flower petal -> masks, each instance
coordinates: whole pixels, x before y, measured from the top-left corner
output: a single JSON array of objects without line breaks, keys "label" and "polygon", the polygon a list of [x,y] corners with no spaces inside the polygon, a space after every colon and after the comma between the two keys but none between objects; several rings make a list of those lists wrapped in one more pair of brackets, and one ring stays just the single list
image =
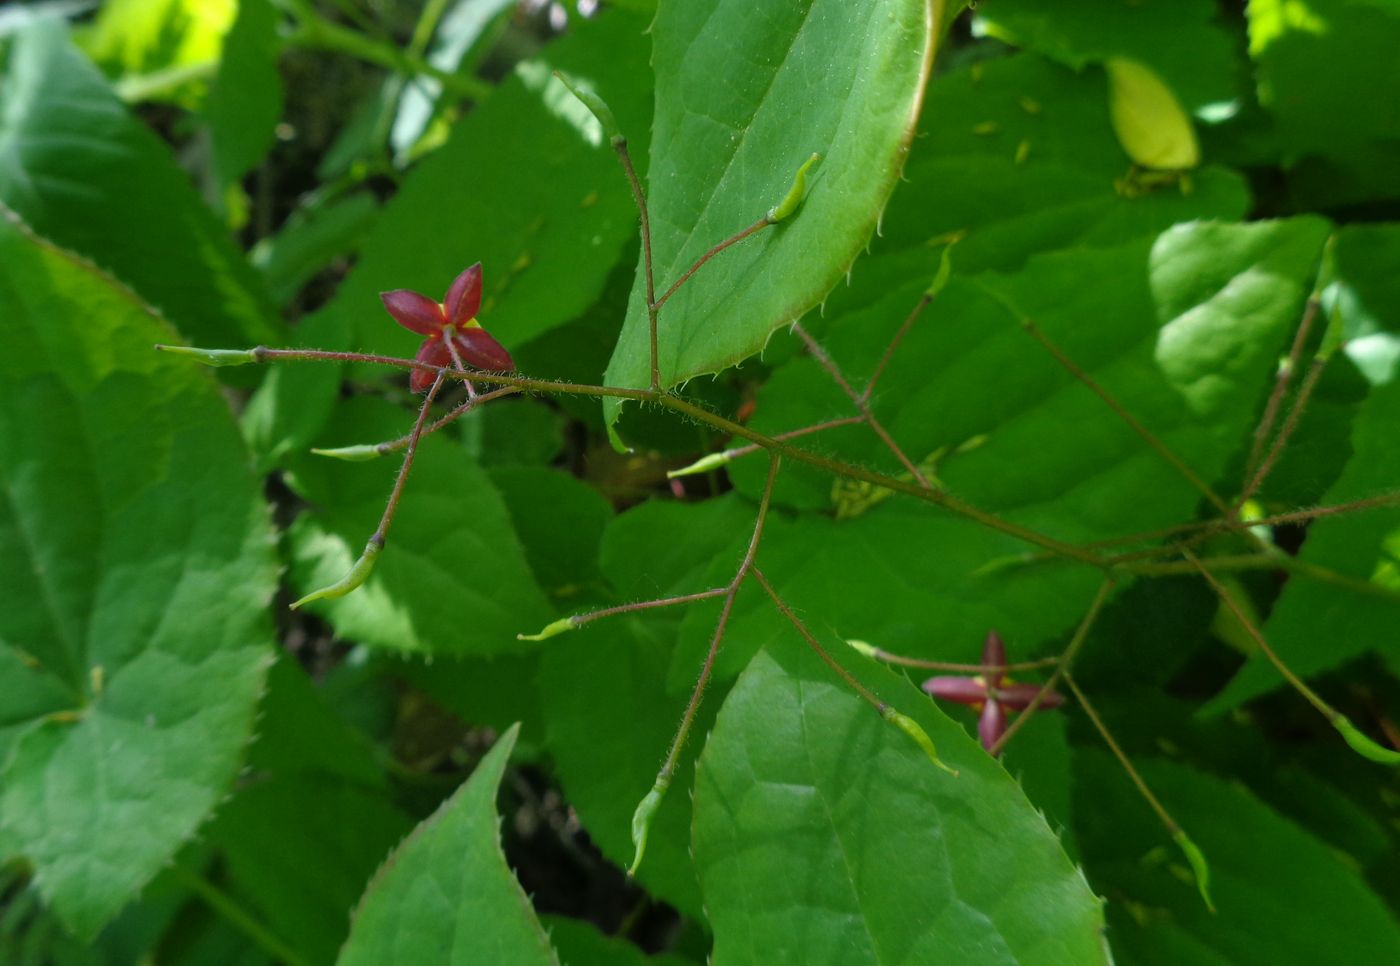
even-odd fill
[{"label": "flower petal", "polygon": [[515,369],[515,365],[508,351],[488,333],[477,325],[458,330],[452,336],[455,345],[464,362],[479,370],[488,371],[506,371]]},{"label": "flower petal", "polygon": [[990,751],[1005,732],[1007,728],[1007,718],[1001,703],[995,700],[988,700],[979,719],[978,730],[979,740],[983,748]]},{"label": "flower petal", "polygon": [[[1021,710],[1027,707],[1041,689],[1041,685],[1031,684],[1003,684],[995,689],[999,700],[1008,707],[1015,710]],[[1056,691],[1049,691],[1039,705],[1039,709],[1051,709],[1060,707],[1064,702],[1064,697]]]},{"label": "flower petal", "polygon": [[445,322],[442,308],[430,299],[416,292],[408,290],[395,290],[379,294],[387,311],[397,322],[410,330],[422,335],[432,335],[440,332]]},{"label": "flower petal", "polygon": [[961,676],[935,676],[923,682],[922,689],[935,698],[977,707],[986,700],[986,689],[979,679]]},{"label": "flower petal", "polygon": [[443,304],[447,320],[453,324],[462,325],[475,318],[480,308],[482,293],[482,267],[480,261],[460,273],[449,288]]},{"label": "flower petal", "polygon": [[[994,630],[989,632],[985,640],[981,658],[981,662],[984,667],[1004,667],[1006,663],[1006,655],[1004,643],[997,632]],[[986,677],[994,686],[1004,677],[1004,673],[989,672]]]},{"label": "flower petal", "polygon": [[[423,342],[414,359],[434,366],[450,368],[453,364],[452,358],[444,340],[431,337]],[[436,377],[436,373],[421,369],[413,369],[409,386],[413,392],[422,392],[430,388]]]}]

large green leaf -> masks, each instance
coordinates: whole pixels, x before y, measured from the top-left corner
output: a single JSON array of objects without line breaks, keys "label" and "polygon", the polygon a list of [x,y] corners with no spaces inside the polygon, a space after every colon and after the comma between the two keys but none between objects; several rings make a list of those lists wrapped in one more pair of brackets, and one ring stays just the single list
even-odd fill
[{"label": "large green leaf", "polygon": [[[824,157],[797,216],[717,258],[668,302],[659,327],[659,361],[663,386],[732,366],[759,351],[775,328],[801,317],[838,282],[869,238],[904,162],[946,4],[929,0],[879,0],[858,4],[835,0],[760,6],[746,0],[663,4],[653,25],[656,107],[648,196],[658,296],[714,244],[755,222],[784,197],[798,167],[815,151]],[[606,376],[610,385],[643,386],[649,384],[650,362],[645,286],[639,269],[623,330]]]},{"label": "large green leaf", "polygon": [[[514,637],[548,622],[551,609],[532,576],[505,502],[485,471],[471,459],[449,431],[423,440],[384,550],[367,584],[348,596],[311,604],[312,611],[325,614],[342,636],[379,647],[428,654],[483,656],[525,649]],[[303,455],[294,465],[288,480],[317,510],[300,516],[288,530],[293,559],[291,580],[301,594],[333,583],[346,573],[377,526],[400,463],[397,455],[360,464]],[[328,447],[395,438],[411,429],[413,416],[408,411],[362,396],[341,406],[324,442]]]},{"label": "large green leaf", "polygon": [[1088,871],[1095,883],[1120,899],[1110,937],[1126,963],[1160,963],[1307,964],[1342,960],[1354,964],[1393,963],[1400,957],[1400,927],[1355,870],[1333,850],[1259,802],[1244,789],[1180,765],[1162,761],[1137,761],[1141,775],[1210,861],[1214,914],[1203,905],[1184,863],[1175,852],[1157,819],[1107,753],[1080,750],[1076,755],[1076,817]]},{"label": "large green leaf", "polygon": [[14,209],[41,234],[97,262],[170,317],[186,339],[212,345],[278,343],[281,330],[255,275],[159,139],[129,113],[90,62],[70,45],[61,21],[45,20],[28,25],[15,35],[0,88],[0,201]]},{"label": "large green leaf", "polygon": [[721,963],[1106,963],[1101,907],[1049,828],[1002,768],[924,698],[886,670],[859,668],[881,696],[920,722],[959,777],[937,770],[912,741],[843,685],[791,635],[789,640],[756,656],[727,699],[698,764],[695,798],[694,850],[715,939],[714,960]]},{"label": "large green leaf", "polygon": [[85,263],[33,237],[8,218],[0,222],[0,458],[0,543],[0,581],[9,602],[0,617],[0,853],[29,858],[42,894],[71,928],[89,937],[147,882],[193,832],[227,789],[250,731],[268,657],[266,608],[275,582],[267,515],[229,413],[207,374],[151,349],[174,336],[169,326],[123,288]]},{"label": "large green leaf", "polygon": [[340,965],[397,963],[492,964],[557,964],[557,958],[523,891],[508,867],[498,841],[499,816],[494,805],[500,781],[518,734],[518,726],[506,731],[459,790],[403,842],[371,882],[356,913],[348,941],[339,960]]}]

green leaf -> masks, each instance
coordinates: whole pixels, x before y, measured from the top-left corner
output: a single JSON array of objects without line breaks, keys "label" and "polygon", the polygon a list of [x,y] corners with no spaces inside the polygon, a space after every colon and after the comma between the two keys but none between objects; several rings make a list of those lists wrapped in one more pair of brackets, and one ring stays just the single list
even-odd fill
[{"label": "green leaf", "polygon": [[1005,772],[956,725],[888,671],[860,666],[861,678],[878,682],[877,692],[917,719],[961,776],[954,778],[934,768],[917,746],[844,686],[812,655],[789,640],[756,656],[727,699],[697,767],[693,847],[715,939],[715,962],[869,963],[949,962],[1106,963],[1101,907],[1046,825]]},{"label": "green leaf", "polygon": [[16,211],[42,235],[90,259],[134,288],[142,298],[163,311],[192,343],[214,346],[279,342],[281,327],[260,289],[259,280],[158,138],[130,115],[89,61],[70,45],[62,23],[46,19],[23,28],[13,40],[0,91],[0,201]]},{"label": "green leaf", "polygon": [[40,892],[70,929],[89,938],[163,866],[227,791],[248,738],[268,659],[266,607],[275,583],[267,514],[227,408],[205,370],[151,350],[174,333],[154,312],[91,266],[31,235],[5,215],[0,231],[0,448],[5,454],[0,504],[0,582],[11,599],[34,604],[0,609],[0,665],[6,685],[0,697],[0,856],[24,856],[34,864]]},{"label": "green leaf", "polygon": [[1345,340],[1344,353],[1371,384],[1378,385],[1393,382],[1400,373],[1400,278],[1392,269],[1400,258],[1400,225],[1391,223],[1379,225],[1352,225],[1337,231],[1333,252],[1337,279],[1324,294],[1324,305],[1340,322],[1340,337]]},{"label": "green leaf", "polygon": [[[922,0],[880,0],[853,7],[842,0],[810,0],[773,9],[739,0],[661,6],[653,28],[656,100],[649,200],[657,295],[663,292],[710,247],[752,224],[783,199],[799,166],[815,152],[824,158],[795,217],[718,256],[671,299],[662,313],[658,336],[661,384],[668,387],[736,364],[762,349],[772,331],[814,307],[846,272],[870,236],[903,164],[941,23],[934,23],[935,8]],[[640,268],[624,326],[606,375],[609,385],[646,386],[650,365],[645,285]],[[619,408],[611,399],[604,406],[611,423]]]},{"label": "green leaf", "polygon": [[[365,585],[344,597],[315,603],[309,609],[327,616],[341,636],[379,647],[425,654],[484,656],[523,649],[514,636],[542,625],[553,612],[533,579],[504,501],[487,474],[452,439],[429,437],[422,442],[385,547]],[[294,462],[289,482],[319,511],[301,515],[288,531],[293,561],[291,579],[299,594],[332,584],[344,576],[378,524],[401,460],[393,457],[359,464],[307,455]],[[412,428],[410,412],[363,396],[341,405],[325,446],[393,439]]]},{"label": "green leaf", "polygon": [[1135,762],[1145,780],[1180,825],[1188,831],[1210,862],[1215,915],[1202,905],[1189,870],[1155,816],[1106,752],[1080,750],[1075,755],[1076,820],[1088,870],[1095,885],[1120,898],[1117,909],[1139,911],[1137,916],[1117,914],[1109,937],[1128,963],[1155,961],[1143,954],[1157,946],[1159,930],[1179,931],[1223,960],[1240,965],[1334,961],[1340,951],[1351,964],[1390,963],[1400,957],[1400,928],[1359,874],[1334,851],[1265,806],[1240,787],[1180,765],[1154,760]]},{"label": "green leaf", "polygon": [[[1400,507],[1392,506],[1315,521],[1298,559],[1307,564],[1328,568],[1390,595],[1367,594],[1300,575],[1290,579],[1262,631],[1275,652],[1295,673],[1305,678],[1329,670],[1373,649],[1400,654],[1395,632],[1400,610]],[[1352,458],[1342,476],[1323,498],[1323,506],[1392,493],[1400,474],[1400,451],[1395,444],[1395,427],[1400,424],[1400,385],[1400,380],[1374,390],[1355,419]],[[1285,684],[1275,668],[1262,654],[1256,655],[1206,708],[1208,713],[1226,710]]]},{"label": "green leaf", "polygon": [[1400,116],[1389,110],[1357,110],[1362,104],[1389,105],[1400,99],[1400,79],[1393,71],[1375,71],[1375,65],[1388,63],[1400,38],[1400,11],[1392,4],[1368,4],[1342,0],[1310,0],[1305,4],[1291,4],[1284,0],[1261,0],[1248,6],[1250,53],[1256,63],[1260,102],[1273,114],[1285,164],[1291,169],[1291,191],[1298,205],[1335,206],[1400,197],[1400,190],[1386,173],[1394,164],[1396,140],[1400,138]]},{"label": "green leaf", "polygon": [[212,135],[213,173],[220,191],[235,183],[259,163],[273,143],[275,126],[281,114],[283,101],[281,79],[276,65],[280,49],[277,34],[277,14],[269,0],[239,0],[237,17],[223,42],[222,56],[206,109],[206,114]]},{"label": "green leaf", "polygon": [[379,208],[369,193],[359,193],[337,201],[299,211],[290,216],[278,233],[263,239],[250,252],[250,261],[262,272],[269,291],[278,304],[285,304],[293,300],[300,289],[318,273],[337,260],[353,254],[375,221]]},{"label": "green leaf", "polygon": [[[1180,220],[1240,218],[1249,208],[1244,181],[1234,172],[1208,166],[1193,173],[1190,193],[1171,187],[1130,197],[1117,189],[1130,164],[1110,126],[1103,80],[1087,72],[1077,74],[1028,52],[952,71],[931,85],[924,123],[903,183],[893,198],[874,249],[877,258],[891,252],[926,248],[935,239],[960,238],[951,255],[957,274],[1016,269],[1033,253],[1074,246],[1106,247],[1159,233]],[[925,250],[918,262],[931,279],[936,262]],[[833,294],[832,308],[843,300],[840,290]],[[857,273],[858,290],[866,270]]]},{"label": "green leaf", "polygon": [[506,503],[514,531],[518,536],[536,581],[562,607],[566,607],[583,592],[585,585],[597,581],[599,547],[604,530],[612,516],[612,508],[600,494],[569,474],[548,467],[532,466],[497,467],[489,472],[490,479]]},{"label": "green leaf", "polygon": [[349,939],[338,961],[341,966],[406,962],[457,964],[501,963],[506,964],[559,963],[523,891],[508,867],[498,841],[499,816],[494,805],[500,780],[518,735],[518,725],[505,732],[459,790],[403,842],[371,882],[355,914]]},{"label": "green leaf", "polygon": [[209,841],[220,848],[233,887],[248,896],[275,934],[314,962],[332,962],[349,929],[347,914],[388,852],[412,829],[412,820],[383,793],[323,775],[275,775],[242,788],[222,809],[208,830]]},{"label": "green leaf", "polygon": [[1000,0],[978,11],[980,26],[1008,41],[1034,49],[1077,70],[1090,63],[1101,63],[1113,57],[1131,58],[1149,66],[1165,80],[1190,111],[1214,102],[1228,102],[1235,94],[1236,57],[1233,49],[1234,39],[1220,26],[1217,6],[1210,0],[1138,0],[1129,4],[1116,0],[1086,0],[1061,9],[1025,0]]}]

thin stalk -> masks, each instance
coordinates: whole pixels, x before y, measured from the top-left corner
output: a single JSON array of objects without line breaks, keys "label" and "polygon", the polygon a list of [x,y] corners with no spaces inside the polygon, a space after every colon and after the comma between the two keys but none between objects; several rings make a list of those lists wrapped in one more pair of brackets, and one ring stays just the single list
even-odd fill
[{"label": "thin stalk", "polygon": [[1072,639],[1058,659],[1053,672],[1032,699],[988,751],[992,757],[998,757],[1009,742],[1039,708],[1060,680],[1067,675],[1072,664],[1097,619],[1102,607],[1116,582],[1111,578],[1106,578],[1101,584],[1089,608],[1078,626]]},{"label": "thin stalk", "polygon": [[[1284,570],[1307,578],[1345,588],[1354,592],[1393,601],[1400,600],[1400,590],[1337,572],[1330,569],[1303,561],[1283,553],[1225,555],[1209,558],[1208,563],[1214,572],[1236,572],[1258,570]],[[1120,572],[1149,577],[1197,573],[1197,567],[1188,560],[1182,561],[1119,564],[1117,568]],[[1191,550],[1179,546],[1178,551],[1188,558],[1192,557]]]},{"label": "thin stalk", "polygon": [[653,392],[660,391],[660,380],[658,342],[658,322],[659,306],[655,300],[652,244],[648,207],[644,191],[630,156],[625,138],[617,135],[612,142],[630,186],[640,219],[640,230],[643,253],[649,333],[650,369],[650,387]]},{"label": "thin stalk", "polygon": [[903,451],[875,416],[865,397],[854,390],[845,378],[838,365],[818,342],[806,330],[800,323],[794,323],[793,329],[803,341],[809,352],[818,362],[855,406],[866,423],[911,476],[925,489],[933,488],[922,472]]},{"label": "thin stalk", "polygon": [[897,349],[922,313],[934,297],[926,291],[904,321],[886,348],[860,397],[860,403],[868,405],[877,383],[882,376]]},{"label": "thin stalk", "polygon": [[872,658],[889,664],[925,670],[933,670],[953,673],[991,675],[1042,669],[1055,666],[1060,663],[1060,658],[1054,657],[1037,660],[996,665],[973,664],[920,659],[897,654],[880,648],[871,647],[866,653]]},{"label": "thin stalk", "polygon": [[434,400],[444,381],[444,374],[440,372],[426,395],[415,424],[389,498],[376,531],[370,538],[370,543],[376,543],[382,548],[386,541],[388,532],[396,512],[422,436],[427,416]]},{"label": "thin stalk", "polygon": [[863,685],[830,655],[785,601],[778,594],[758,568],[753,566],[751,573],[767,594],[781,614],[790,622],[821,660],[861,697],[869,703],[883,716],[889,706]]},{"label": "thin stalk", "polygon": [[689,594],[625,604],[599,610],[567,618],[577,628],[594,621],[626,613],[631,613],[701,601],[724,595],[729,592],[729,587],[725,586]]},{"label": "thin stalk", "polygon": [[774,224],[766,216],[732,236],[718,243],[697,259],[684,273],[662,296],[653,303],[653,307],[658,311],[677,290],[711,259],[726,249],[744,240],[762,229]]},{"label": "thin stalk", "polygon": [[[522,392],[517,387],[505,387],[489,392],[480,394],[460,404],[448,413],[425,428],[421,435],[428,436],[447,426],[478,406],[489,401]],[[410,433],[396,439],[380,443],[375,448],[381,455],[395,452],[408,446],[414,436]]]},{"label": "thin stalk", "polygon": [[1262,633],[1229,592],[1215,577],[1209,568],[1187,549],[1184,554],[1193,567],[1207,582],[1261,651],[1292,687],[1330,722],[1335,722],[1340,715],[1286,665],[1269,644]]},{"label": "thin stalk", "polygon": [[[1225,517],[1186,523],[1160,529],[1104,539],[1085,544],[1089,548],[1099,549],[1125,544],[1165,538],[1183,533],[1203,532],[1211,534],[1231,532],[1259,526],[1273,526],[1303,522],[1326,517],[1400,505],[1400,493],[1393,493],[1337,504],[1321,506],[1247,520]],[[1168,545],[1131,553],[1167,554],[1173,552],[1175,547]],[[1109,558],[1115,563],[1125,556]]]},{"label": "thin stalk", "polygon": [[[716,415],[677,396],[646,389],[599,386],[553,381],[489,372],[473,372],[477,382],[513,387],[528,392],[621,398],[647,402],[681,414],[708,425],[721,432],[750,441],[779,456],[809,465],[835,476],[862,481],[942,507],[948,511],[1062,557],[1104,570],[1111,565],[1095,551],[1063,542],[981,510],[945,492],[877,473],[855,465],[815,454],[757,432],[731,420]],[[275,360],[356,362],[447,373],[449,379],[462,375],[414,360],[375,354],[258,347],[246,351],[248,362],[262,363]],[[181,347],[158,346],[175,351]]]},{"label": "thin stalk", "polygon": [[250,938],[254,944],[274,960],[290,966],[310,966],[309,961],[245,910],[230,896],[199,875],[176,863],[174,870],[176,877],[182,885],[198,896],[214,912]]},{"label": "thin stalk", "polygon": [[1327,362],[1326,358],[1314,358],[1299,388],[1297,395],[1286,419],[1267,454],[1256,470],[1236,502],[1241,506],[1256,494],[1278,461],[1297,426],[1308,401],[1319,380]]},{"label": "thin stalk", "polygon": [[769,470],[750,542],[746,553],[729,585],[723,590],[724,600],[721,612],[704,661],[677,732],[657,778],[656,785],[664,790],[669,785],[703,698],[738,591],[744,579],[753,569],[753,563],[762,535],[774,484],[780,463],[779,457],[773,456],[770,461]]},{"label": "thin stalk", "polygon": [[1071,359],[1028,318],[1019,318],[1022,328],[1045,348],[1064,369],[1098,396],[1125,424],[1221,512],[1230,513],[1230,507],[1222,498],[1158,437],[1143,425],[1111,394]]},{"label": "thin stalk", "polygon": [[1101,717],[1072,676],[1066,672],[1063,680],[1088,718],[1124,769],[1135,787],[1157,816],[1172,837],[1180,834],[1181,828],[1144,781]]},{"label": "thin stalk", "polygon": [[1272,431],[1279,409],[1299,363],[1314,321],[1318,313],[1320,302],[1314,295],[1308,301],[1286,361],[1276,374],[1275,381],[1259,424],[1255,430],[1245,472],[1246,478],[1251,478],[1257,469],[1264,450],[1264,446]]},{"label": "thin stalk", "polygon": [[[775,441],[785,441],[821,432],[826,430],[864,422],[863,416],[849,416],[840,418],[777,434],[772,437]],[[727,460],[731,460],[757,452],[764,447],[757,444],[749,444],[742,447],[721,451],[721,455]]]}]

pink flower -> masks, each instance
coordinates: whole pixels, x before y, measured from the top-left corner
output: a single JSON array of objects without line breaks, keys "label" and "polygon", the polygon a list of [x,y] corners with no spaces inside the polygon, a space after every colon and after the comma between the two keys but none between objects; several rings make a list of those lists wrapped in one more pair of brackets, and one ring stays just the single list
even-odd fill
[{"label": "pink flower", "polygon": [[[934,698],[963,704],[981,712],[978,728],[980,744],[989,751],[1007,730],[1007,710],[1024,710],[1041,690],[1041,685],[1013,683],[1001,669],[984,675],[972,676],[936,676],[925,681],[921,687]],[[996,632],[992,631],[987,635],[980,663],[984,668],[1004,668],[1007,663],[1004,644]],[[1047,693],[1040,704],[1039,708],[1056,708],[1063,704],[1063,696],[1053,691]]]},{"label": "pink flower", "polygon": [[[479,262],[464,270],[452,283],[441,304],[411,290],[397,290],[381,293],[381,299],[390,315],[401,325],[426,337],[415,357],[417,361],[434,366],[452,368],[454,364],[453,349],[462,363],[484,371],[503,371],[515,369],[515,365],[508,351],[479,325],[475,317],[480,307],[482,290],[482,270]],[[423,368],[412,371],[411,387],[414,392],[424,391],[432,385],[435,374]]]}]

